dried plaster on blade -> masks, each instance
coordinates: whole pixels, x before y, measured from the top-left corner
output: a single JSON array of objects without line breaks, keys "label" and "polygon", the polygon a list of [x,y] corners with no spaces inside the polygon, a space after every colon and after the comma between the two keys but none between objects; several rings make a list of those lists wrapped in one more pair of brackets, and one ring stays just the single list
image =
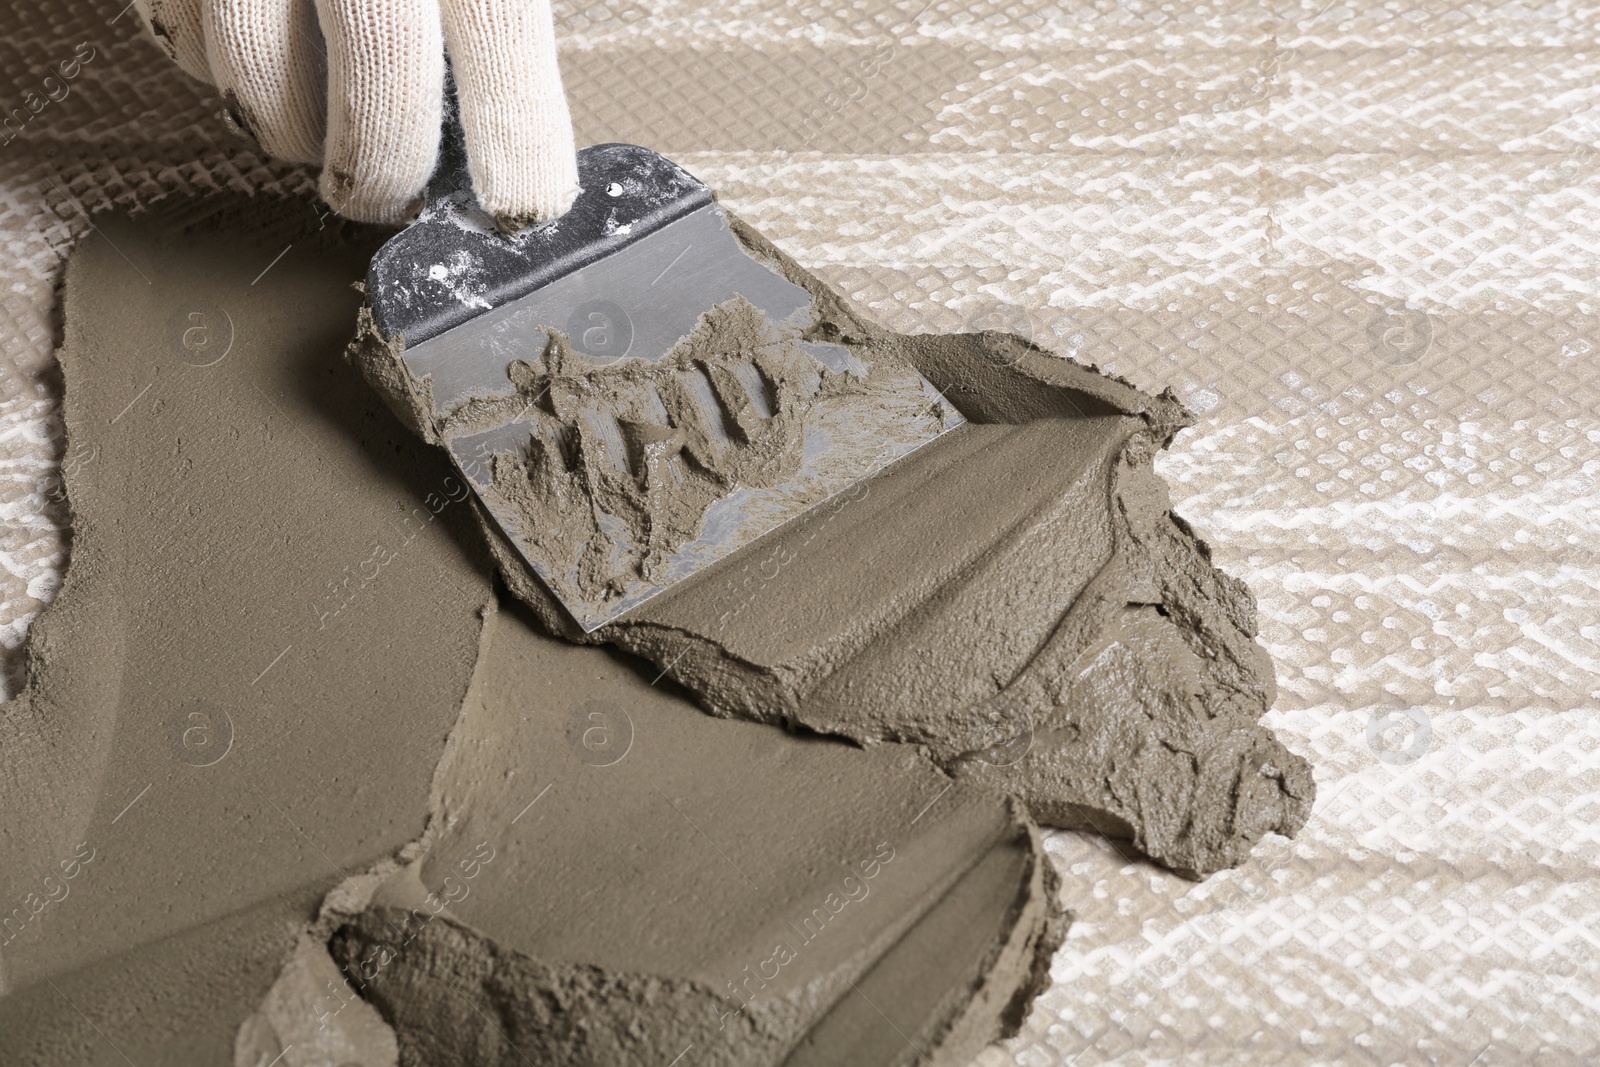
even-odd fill
[{"label": "dried plaster on blade", "polygon": [[[693,331],[659,360],[598,360],[572,350],[564,334],[554,329],[542,353],[509,364],[510,393],[467,399],[433,422],[433,434],[469,460],[474,479],[489,481],[496,508],[507,510],[549,575],[576,575],[572,585],[585,603],[624,595],[632,582],[667,582],[672,556],[699,536],[713,506],[733,493],[780,487],[787,507],[798,506],[849,479],[831,472],[860,462],[858,454],[813,447],[805,480],[797,480],[811,435],[860,433],[858,413],[899,411],[904,418],[874,420],[890,429],[874,442],[882,450],[915,448],[938,417],[921,381],[904,365],[829,367],[804,349],[799,330],[773,321],[740,297],[708,310]],[[505,451],[499,426],[514,423],[523,432],[524,447]]]}]

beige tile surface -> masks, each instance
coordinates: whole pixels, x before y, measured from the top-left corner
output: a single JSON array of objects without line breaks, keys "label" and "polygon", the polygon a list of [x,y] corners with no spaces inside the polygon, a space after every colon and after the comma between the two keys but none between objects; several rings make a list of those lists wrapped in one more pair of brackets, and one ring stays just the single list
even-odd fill
[{"label": "beige tile surface", "polygon": [[[1321,791],[1313,820],[1296,842],[1268,841],[1250,866],[1193,886],[1082,835],[1056,834],[1049,843],[1079,920],[1021,1037],[982,1056],[982,1064],[1582,1064],[1600,1061],[1600,496],[1600,389],[1594,369],[1600,337],[1600,8],[1575,4],[1267,0],[1263,3],[1013,2],[581,4],[557,5],[580,141],[633,140],[673,155],[788,251],[898,329],[1006,326],[1155,389],[1169,384],[1202,418],[1162,461],[1180,511],[1211,537],[1221,562],[1255,589],[1282,690],[1270,722],[1315,765]],[[97,3],[0,2],[0,104],[8,110],[81,41],[96,48],[65,100],[51,103],[0,149],[0,628],[12,687],[27,624],[52,597],[65,561],[55,473],[94,458],[63,453],[50,363],[59,262],[94,210],[218,187],[308,193],[307,174],[258,159],[219,130],[216,101],[164,62],[113,0]]]}]

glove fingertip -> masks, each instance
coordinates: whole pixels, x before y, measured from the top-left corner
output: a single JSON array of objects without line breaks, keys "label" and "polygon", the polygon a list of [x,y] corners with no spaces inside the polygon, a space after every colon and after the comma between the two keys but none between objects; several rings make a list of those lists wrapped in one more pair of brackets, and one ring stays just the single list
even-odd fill
[{"label": "glove fingertip", "polygon": [[420,191],[404,196],[385,196],[361,185],[349,171],[336,166],[329,166],[324,169],[319,180],[319,194],[337,214],[359,222],[393,226],[402,225],[414,219],[424,206],[424,197]]},{"label": "glove fingertip", "polygon": [[161,50],[186,73],[199,80],[213,85],[217,82],[208,60],[202,10],[198,0],[139,0],[134,5],[150,36]]},{"label": "glove fingertip", "polygon": [[570,209],[581,189],[575,182],[565,187],[554,187],[548,191],[541,191],[530,198],[501,200],[478,193],[479,205],[491,216],[502,233],[516,234],[558,218]]}]

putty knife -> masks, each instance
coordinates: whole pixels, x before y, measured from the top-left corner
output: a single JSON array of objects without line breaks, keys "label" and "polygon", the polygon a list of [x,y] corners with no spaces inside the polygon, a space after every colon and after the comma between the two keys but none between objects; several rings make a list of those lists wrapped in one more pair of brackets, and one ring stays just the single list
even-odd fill
[{"label": "putty knife", "polygon": [[[802,329],[814,322],[811,294],[744,251],[709,189],[671,161],[648,149],[626,144],[598,144],[577,154],[581,192],[565,216],[511,238],[499,232],[473,199],[458,125],[451,121],[425,209],[417,221],[384,245],[369,266],[367,293],[377,325],[387,339],[404,338],[403,358],[413,376],[429,378],[435,417],[441,421],[467,399],[516,396],[510,365],[543,352],[551,330],[563,331],[573,351],[600,360],[660,360],[710,308],[741,296],[777,324]],[[872,424],[873,414],[807,426],[802,464],[779,486],[735,487],[706,512],[697,537],[622,590],[590,596],[535,544],[520,515],[494,487],[488,457],[535,447],[570,448],[570,441],[550,441],[549,419],[512,417],[446,439],[452,458],[509,541],[585,630],[589,632],[820,504],[965,421],[924,378],[913,376],[926,414],[909,416],[904,406],[880,417],[901,420],[893,427]],[[861,373],[862,363],[844,346],[802,340],[801,346],[820,366],[839,374]],[[601,397],[584,417],[590,425],[615,427]],[[754,365],[744,378],[758,411],[765,406]],[[704,422],[718,423],[710,402]],[[624,540],[615,551],[640,551]]]}]

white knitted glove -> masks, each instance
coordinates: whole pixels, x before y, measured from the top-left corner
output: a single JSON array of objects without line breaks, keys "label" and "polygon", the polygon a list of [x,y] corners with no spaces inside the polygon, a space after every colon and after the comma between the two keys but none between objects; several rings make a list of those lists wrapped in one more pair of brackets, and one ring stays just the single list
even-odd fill
[{"label": "white knitted glove", "polygon": [[479,202],[505,229],[521,228],[563,214],[578,192],[573,131],[558,68],[550,0],[136,0],[156,40],[185,71],[218,87],[227,103],[226,119],[254,138],[268,155],[322,165],[321,194],[336,211],[361,221],[398,223],[415,215],[438,154],[447,44],[457,88],[471,177]]}]

